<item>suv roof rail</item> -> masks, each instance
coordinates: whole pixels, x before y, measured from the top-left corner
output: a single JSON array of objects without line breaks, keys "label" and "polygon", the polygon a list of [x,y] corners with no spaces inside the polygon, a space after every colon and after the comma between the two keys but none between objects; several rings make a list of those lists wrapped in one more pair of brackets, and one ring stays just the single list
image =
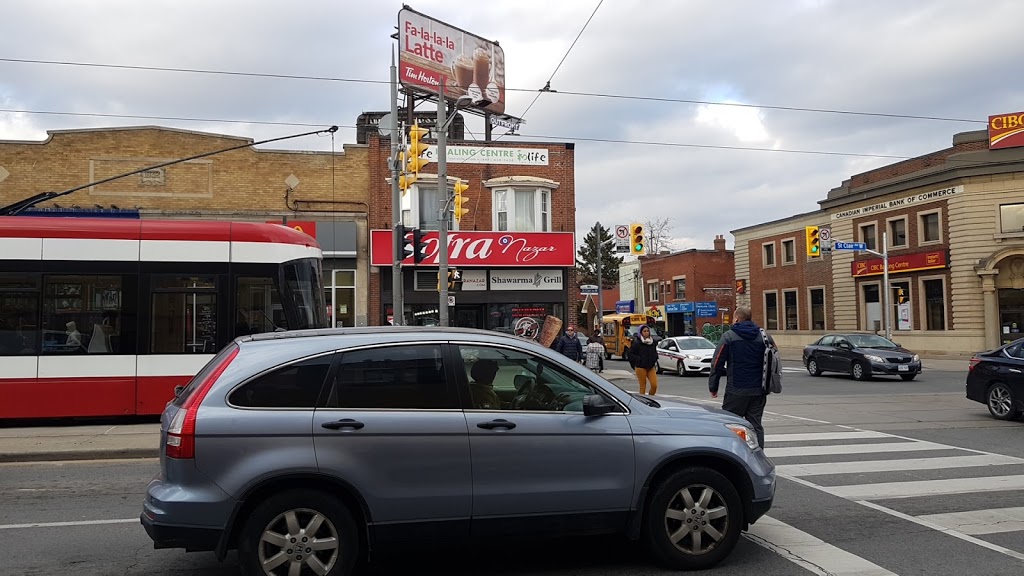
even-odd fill
[{"label": "suv roof rail", "polygon": [[262,333],[238,337],[235,341],[242,342],[254,342],[293,338],[320,337],[359,334],[390,333],[408,332],[415,333],[433,333],[444,332],[448,333],[474,335],[485,334],[497,336],[516,337],[513,335],[495,331],[469,328],[430,326],[369,326],[365,327],[350,327],[296,330]]}]

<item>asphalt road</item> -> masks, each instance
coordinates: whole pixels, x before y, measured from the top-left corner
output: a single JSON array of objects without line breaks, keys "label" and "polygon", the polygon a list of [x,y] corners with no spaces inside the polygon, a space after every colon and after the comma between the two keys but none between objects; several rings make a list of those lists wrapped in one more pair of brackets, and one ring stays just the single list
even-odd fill
[{"label": "asphalt road", "polygon": [[[985,407],[963,398],[963,372],[930,372],[909,383],[893,378],[864,383],[840,377],[813,378],[796,369],[785,372],[783,395],[771,396],[765,419],[768,453],[780,468],[777,500],[766,521],[757,523],[725,562],[709,572],[718,575],[871,574],[1018,575],[1024,573],[1024,422],[1001,423],[989,418]],[[25,575],[237,575],[234,556],[222,565],[209,554],[155,549],[137,521],[144,487],[159,465],[155,460],[0,464],[0,549],[5,551],[0,574]],[[533,545],[495,543],[492,548],[398,559],[360,571],[366,575],[392,574],[633,576],[669,573],[648,561],[643,549],[611,538],[554,541]],[[662,375],[659,393],[714,404],[707,393],[706,379]],[[612,361],[605,367],[622,370],[623,363]],[[622,386],[635,390],[635,384],[623,379]],[[1004,509],[997,521],[991,509]]]}]

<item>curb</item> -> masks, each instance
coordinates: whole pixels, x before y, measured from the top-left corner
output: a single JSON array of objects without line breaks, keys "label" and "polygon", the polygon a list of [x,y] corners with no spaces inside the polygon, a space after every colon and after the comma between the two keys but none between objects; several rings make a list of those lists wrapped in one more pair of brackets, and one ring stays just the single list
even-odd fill
[{"label": "curb", "polygon": [[134,459],[156,458],[160,456],[159,448],[133,448],[126,449],[71,450],[67,451],[7,453],[0,454],[0,463],[35,462],[58,461],[101,460]]}]

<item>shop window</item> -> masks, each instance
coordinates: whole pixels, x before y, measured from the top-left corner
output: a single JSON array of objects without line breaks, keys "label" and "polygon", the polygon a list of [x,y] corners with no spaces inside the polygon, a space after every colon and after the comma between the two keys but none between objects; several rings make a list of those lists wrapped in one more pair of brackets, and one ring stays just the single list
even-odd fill
[{"label": "shop window", "polygon": [[674,300],[681,301],[686,301],[686,278],[678,279],[674,280],[675,286],[675,291]]},{"label": "shop window", "polygon": [[765,310],[765,328],[768,330],[777,330],[779,325],[778,318],[778,309],[777,292],[767,292],[764,294]]},{"label": "shop window", "polygon": [[557,315],[552,304],[536,303],[518,303],[514,304],[489,304],[486,309],[486,329],[506,333],[511,333],[529,339],[536,339],[539,335],[541,327],[547,315]]},{"label": "shop window", "polygon": [[901,218],[890,220],[888,222],[889,231],[888,240],[889,247],[894,248],[903,248],[907,247],[907,218]]},{"label": "shop window", "polygon": [[1017,203],[1013,204],[1008,204],[1000,205],[1000,220],[1001,232],[1005,234],[1024,233],[1024,203]]},{"label": "shop window", "polygon": [[[355,305],[356,297],[355,270],[329,270],[324,272],[326,304],[328,308],[329,320],[334,327],[351,327],[356,325]],[[432,281],[436,283],[436,272],[432,277]],[[431,291],[437,286],[430,286]]]},{"label": "shop window", "polygon": [[37,355],[39,347],[39,328],[38,323],[40,303],[39,276],[23,274],[16,275],[0,275],[0,356]]},{"label": "shop window", "polygon": [[200,277],[158,276],[153,278],[152,315],[151,352],[156,354],[167,353],[172,354],[199,353],[214,354],[219,348],[217,341],[217,299],[215,278],[211,276]]},{"label": "shop window", "polygon": [[116,354],[120,352],[120,335],[118,331],[118,319],[120,315],[122,302],[122,276],[81,275],[45,276],[44,283],[42,353],[47,355],[82,354]]},{"label": "shop window", "polygon": [[795,240],[790,239],[782,241],[783,263],[788,264],[795,263]]},{"label": "shop window", "polygon": [[775,266],[775,247],[774,243],[768,243],[763,245],[763,267],[770,267]]},{"label": "shop window", "polygon": [[922,281],[925,303],[925,325],[927,330],[945,330],[945,294],[944,281],[941,279],[931,279]]},{"label": "shop window", "polygon": [[920,221],[919,225],[920,235],[919,243],[923,244],[928,243],[937,243],[941,242],[940,215],[938,211],[927,213],[919,215]]},{"label": "shop window", "polygon": [[507,188],[493,190],[493,229],[497,231],[545,232],[551,231],[551,191],[543,188],[533,189]]},{"label": "shop window", "polygon": [[798,319],[798,299],[796,290],[783,292],[784,302],[785,330],[799,330]]},{"label": "shop window", "polygon": [[810,299],[810,326],[811,330],[825,330],[825,292],[824,288],[811,288],[809,291]]},{"label": "shop window", "polygon": [[877,227],[875,223],[864,224],[859,227],[860,231],[860,241],[865,243],[868,250],[873,250],[877,251]]}]

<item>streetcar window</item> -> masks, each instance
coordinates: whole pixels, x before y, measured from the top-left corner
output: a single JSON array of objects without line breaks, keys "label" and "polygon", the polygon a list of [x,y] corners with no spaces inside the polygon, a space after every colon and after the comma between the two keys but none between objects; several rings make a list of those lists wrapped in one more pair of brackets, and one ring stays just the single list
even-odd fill
[{"label": "streetcar window", "polygon": [[319,260],[305,259],[287,263],[283,265],[285,285],[296,315],[296,325],[293,329],[303,329],[327,327],[326,304],[323,295],[323,288],[320,280],[321,272]]},{"label": "streetcar window", "polygon": [[122,305],[122,276],[82,275],[53,275],[44,277],[42,353],[48,355],[85,354],[119,354],[121,336],[119,319]]},{"label": "streetcar window", "polygon": [[216,282],[213,276],[192,277],[184,276],[158,276],[153,278],[151,353],[215,353],[219,348],[217,344],[217,303]]},{"label": "streetcar window", "polygon": [[237,280],[237,304],[234,335],[239,336],[268,332],[287,330],[288,324],[276,280],[271,277],[245,277],[240,276]]},{"label": "streetcar window", "polygon": [[39,276],[18,274],[16,275],[0,275],[0,356],[37,355],[39,346]]}]

